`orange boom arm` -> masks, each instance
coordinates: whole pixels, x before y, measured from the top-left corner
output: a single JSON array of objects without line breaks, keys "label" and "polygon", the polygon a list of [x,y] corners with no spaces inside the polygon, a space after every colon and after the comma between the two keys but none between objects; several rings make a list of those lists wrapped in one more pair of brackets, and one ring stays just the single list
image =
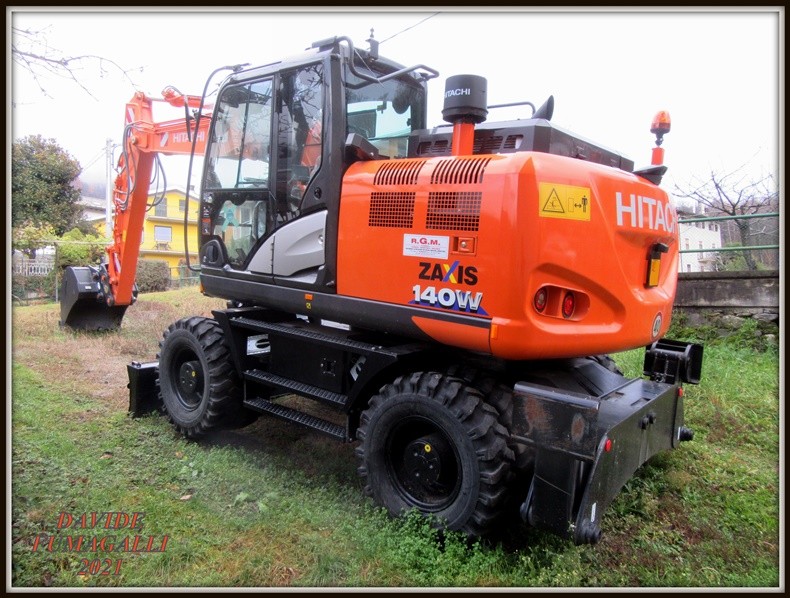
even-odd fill
[{"label": "orange boom arm", "polygon": [[118,172],[113,189],[114,221],[112,244],[107,247],[108,258],[107,273],[102,281],[102,289],[108,306],[123,306],[132,304],[134,283],[154,161],[157,154],[171,155],[196,153],[201,156],[205,150],[208,128],[211,121],[210,115],[204,115],[198,120],[193,117],[154,123],[152,109],[154,101],[166,101],[173,106],[197,107],[200,103],[200,97],[180,95],[170,87],[163,92],[164,100],[153,99],[138,91],[127,104],[122,152],[118,164]]}]

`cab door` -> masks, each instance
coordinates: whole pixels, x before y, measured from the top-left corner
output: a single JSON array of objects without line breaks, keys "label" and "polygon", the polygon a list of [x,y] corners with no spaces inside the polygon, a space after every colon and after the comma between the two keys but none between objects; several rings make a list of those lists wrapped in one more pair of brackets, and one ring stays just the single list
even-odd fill
[{"label": "cab door", "polygon": [[297,282],[310,284],[316,282],[319,270],[325,264],[325,251],[324,244],[327,209],[323,195],[324,119],[324,69],[322,63],[315,63],[281,72],[278,77],[276,151],[276,170],[274,192],[277,209],[278,226],[272,237],[265,242],[263,256],[271,255],[273,276],[282,284]]},{"label": "cab door", "polygon": [[325,260],[324,243],[326,212],[322,190],[324,90],[323,66],[320,62],[282,71],[266,79],[234,84],[224,88],[219,99],[206,168],[201,232],[205,237],[209,264],[275,277],[294,277],[301,282],[314,282]]},{"label": "cab door", "polygon": [[215,119],[212,129],[205,168],[201,207],[201,228],[202,264],[210,266],[229,266],[236,270],[245,270],[258,244],[275,229],[275,217],[270,190],[272,165],[271,149],[273,117],[274,78],[234,84],[224,89],[215,109]]}]

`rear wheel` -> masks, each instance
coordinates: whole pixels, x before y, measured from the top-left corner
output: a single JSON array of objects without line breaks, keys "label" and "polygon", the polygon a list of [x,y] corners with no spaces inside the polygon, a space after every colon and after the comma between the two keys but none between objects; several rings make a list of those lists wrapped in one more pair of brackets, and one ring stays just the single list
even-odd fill
[{"label": "rear wheel", "polygon": [[362,441],[356,452],[361,462],[359,472],[365,483],[366,493],[396,517],[411,509],[434,516],[441,525],[476,536],[485,534],[499,515],[505,494],[505,484],[512,460],[512,452],[506,445],[507,432],[497,421],[497,411],[482,400],[481,393],[458,379],[433,372],[420,372],[398,378],[394,383],[384,386],[362,415],[357,436]]},{"label": "rear wheel", "polygon": [[607,354],[600,354],[596,355],[590,356],[590,358],[606,368],[609,371],[615,373],[619,375],[623,375],[623,372],[620,368],[616,363],[612,357]]},{"label": "rear wheel", "polygon": [[510,432],[513,426],[514,408],[512,386],[505,384],[483,371],[462,365],[455,365],[446,370],[448,374],[462,379],[465,383],[477,389],[482,395],[487,403],[495,408],[498,414],[498,421],[508,432],[508,446],[513,453],[513,462],[505,482],[507,490],[503,507],[506,516],[518,516],[518,507],[525,498],[534,472],[535,452],[534,448],[521,441],[517,441]]},{"label": "rear wheel", "polygon": [[160,393],[167,415],[176,428],[186,437],[197,438],[214,429],[240,426],[253,420],[242,406],[242,395],[235,370],[219,324],[210,318],[192,317],[177,321],[169,327],[160,343],[159,362],[159,379]]}]

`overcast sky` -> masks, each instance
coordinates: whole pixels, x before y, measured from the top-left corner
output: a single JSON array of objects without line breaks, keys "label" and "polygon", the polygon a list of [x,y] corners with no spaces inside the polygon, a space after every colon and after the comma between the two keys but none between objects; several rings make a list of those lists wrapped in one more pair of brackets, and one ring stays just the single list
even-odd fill
[{"label": "overcast sky", "polygon": [[[44,45],[30,50],[60,56],[99,55],[127,68],[137,88],[157,97],[168,84],[185,93],[199,95],[210,72],[220,65],[248,62],[261,65],[302,51],[317,39],[346,34],[364,49],[372,27],[381,43],[380,53],[408,66],[421,63],[440,71],[440,77],[429,83],[429,125],[441,124],[441,97],[447,76],[469,73],[487,77],[489,104],[528,100],[539,106],[550,94],[556,98],[553,123],[628,156],[637,166],[649,164],[653,140],[649,126],[657,110],[668,110],[673,124],[664,144],[669,171],[663,186],[671,191],[675,183],[684,185],[694,177],[706,178],[710,171],[727,172],[748,164],[755,177],[778,173],[780,145],[783,156],[784,103],[783,56],[783,14],[774,9],[636,10],[553,11],[426,8],[422,11],[335,9],[325,13],[264,10],[221,12],[215,10],[138,12],[93,8],[82,10],[11,9],[10,27],[39,32]],[[71,81],[49,76],[38,81],[50,97],[46,97],[28,72],[14,64],[10,77],[9,100],[13,139],[37,133],[54,140],[81,162],[87,179],[104,179],[104,140],[120,141],[125,104],[136,88],[111,67],[102,75],[96,61],[84,61],[78,75],[93,97]],[[488,121],[530,116],[529,108],[491,110]],[[168,171],[168,182],[185,184]]]}]

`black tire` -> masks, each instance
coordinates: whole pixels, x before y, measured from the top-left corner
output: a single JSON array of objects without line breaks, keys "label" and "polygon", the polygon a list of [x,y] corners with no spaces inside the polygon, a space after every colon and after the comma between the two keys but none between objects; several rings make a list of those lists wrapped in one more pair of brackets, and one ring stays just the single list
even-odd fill
[{"label": "black tire", "polygon": [[509,388],[497,382],[495,378],[473,367],[466,367],[454,365],[448,368],[446,372],[449,376],[461,379],[466,384],[478,390],[482,395],[484,400],[498,411],[498,421],[509,431],[512,425],[513,407],[512,394]]},{"label": "black tire", "polygon": [[220,326],[215,320],[202,317],[190,317],[175,322],[164,333],[159,352],[159,382],[160,394],[167,416],[179,432],[189,438],[198,438],[215,429],[242,426],[254,420],[242,405],[242,394],[236,373]]},{"label": "black tire", "polygon": [[507,490],[503,507],[506,515],[518,515],[518,507],[525,497],[534,471],[535,453],[534,448],[522,442],[517,442],[513,439],[512,434],[514,408],[512,387],[499,382],[485,372],[472,367],[453,365],[446,371],[450,375],[460,378],[467,384],[477,389],[483,396],[485,401],[496,409],[498,416],[498,422],[506,429],[508,446],[513,454],[512,466],[505,481]]},{"label": "black tire", "polygon": [[623,372],[612,358],[607,354],[601,354],[592,356],[589,357],[603,366],[609,371],[619,375],[623,375]]},{"label": "black tire", "polygon": [[499,516],[506,492],[506,483],[513,456],[507,445],[507,431],[497,420],[497,410],[484,402],[480,392],[459,379],[434,372],[417,372],[397,379],[384,387],[371,399],[368,409],[362,413],[357,436],[361,443],[356,451],[361,463],[358,471],[365,482],[365,492],[396,517],[413,508],[435,518],[436,523],[472,536],[484,536]]}]

